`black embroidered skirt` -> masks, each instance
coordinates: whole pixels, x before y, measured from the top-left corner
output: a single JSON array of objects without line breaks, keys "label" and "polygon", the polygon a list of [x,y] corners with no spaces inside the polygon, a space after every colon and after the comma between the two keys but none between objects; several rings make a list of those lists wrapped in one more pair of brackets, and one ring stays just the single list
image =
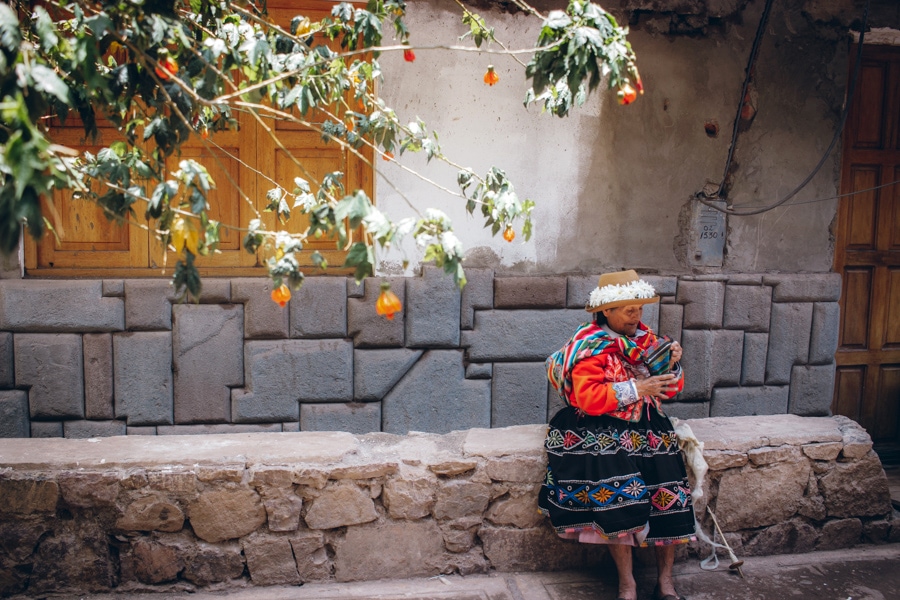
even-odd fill
[{"label": "black embroidered skirt", "polygon": [[637,542],[644,546],[686,542],[694,538],[694,519],[691,492],[677,438],[669,419],[652,407],[643,409],[641,421],[630,422],[607,416],[589,416],[571,407],[564,407],[552,418],[545,442],[549,463],[546,478],[539,497],[539,509],[550,518],[559,535],[591,542],[583,536],[585,532],[597,534],[592,537],[613,542],[635,533]]}]

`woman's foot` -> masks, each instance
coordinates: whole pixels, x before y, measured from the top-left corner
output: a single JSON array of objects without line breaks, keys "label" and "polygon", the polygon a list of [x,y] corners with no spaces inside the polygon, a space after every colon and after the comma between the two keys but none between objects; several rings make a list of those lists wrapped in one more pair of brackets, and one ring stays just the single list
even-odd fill
[{"label": "woman's foot", "polygon": [[654,600],[687,600],[682,596],[678,595],[678,594],[674,587],[673,581],[659,582],[654,590],[653,597]]},{"label": "woman's foot", "polygon": [[631,581],[620,581],[616,600],[637,600],[637,590],[636,581],[632,579]]}]

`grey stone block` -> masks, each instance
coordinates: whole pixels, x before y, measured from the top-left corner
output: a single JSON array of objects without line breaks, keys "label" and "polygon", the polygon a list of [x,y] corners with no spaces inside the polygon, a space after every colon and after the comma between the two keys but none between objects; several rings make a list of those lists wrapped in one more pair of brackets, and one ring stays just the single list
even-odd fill
[{"label": "grey stone block", "polygon": [[725,285],[718,281],[680,281],[675,302],[684,306],[683,327],[687,329],[696,328],[718,328],[722,326],[723,321]]},{"label": "grey stone block", "polygon": [[196,435],[219,434],[253,433],[262,432],[281,432],[282,428],[281,423],[272,423],[268,424],[205,424],[162,426],[156,427],[157,435]]},{"label": "grey stone block", "polygon": [[300,431],[343,431],[355,434],[362,434],[381,431],[381,404],[377,402],[370,403],[326,404],[302,404],[300,408]]},{"label": "grey stone block", "polygon": [[300,432],[300,425],[299,421],[295,422],[285,422],[281,423],[283,432]]},{"label": "grey stone block", "polygon": [[352,277],[347,277],[346,282],[347,298],[362,298],[365,294],[365,289],[364,282],[358,282]]},{"label": "grey stone block", "polygon": [[763,280],[765,284],[774,286],[773,301],[778,302],[836,302],[840,299],[841,287],[841,276],[837,273],[802,274],[794,273],[792,274],[764,275]]},{"label": "grey stone block", "polygon": [[459,289],[451,277],[438,268],[426,266],[422,277],[407,279],[406,284],[406,347],[450,348],[458,347],[460,335],[461,295]]},{"label": "grey stone block", "polygon": [[565,277],[543,276],[541,277],[494,277],[494,309],[513,309],[566,308],[567,282]]},{"label": "grey stone block", "polygon": [[391,289],[405,306],[405,295],[406,279],[399,277],[394,278],[369,278],[364,281],[365,294],[361,299],[352,298],[348,299],[348,333],[354,340],[355,347],[363,348],[380,347],[400,347],[404,345],[406,311],[402,310],[390,320],[376,313],[376,303],[381,291],[380,286],[383,279],[391,284]]},{"label": "grey stone block", "polygon": [[557,412],[566,406],[566,404],[560,396],[555,388],[548,383],[547,388],[548,393],[547,398],[548,409],[547,414],[547,423],[557,414]]},{"label": "grey stone block", "polygon": [[560,349],[571,337],[577,327],[590,320],[590,315],[583,310],[562,309],[552,310],[479,311],[476,315],[476,324],[473,331],[462,331],[462,345],[468,347],[468,359],[475,362],[494,361],[528,361],[543,360],[552,353]]},{"label": "grey stone block", "polygon": [[14,364],[13,341],[13,334],[9,332],[0,332],[0,388],[10,388],[14,387]]},{"label": "grey stone block", "polygon": [[199,302],[205,304],[226,304],[231,303],[231,280],[226,278],[219,278],[207,276],[202,279],[202,287]]},{"label": "grey stone block", "polygon": [[306,277],[300,289],[293,292],[290,304],[290,338],[322,338],[331,337],[342,338],[347,336],[347,287],[346,278],[321,277]]},{"label": "grey stone block", "polygon": [[299,402],[345,402],[353,400],[353,346],[348,340],[279,340],[246,342],[244,348],[245,389],[232,389],[232,421],[240,422],[299,421]]},{"label": "grey stone block", "polygon": [[466,379],[491,379],[493,372],[493,363],[471,363],[466,366],[466,373],[465,375]]},{"label": "grey stone block", "polygon": [[727,285],[725,289],[724,316],[724,327],[728,329],[740,329],[752,332],[768,332],[770,321],[772,288],[767,286]]},{"label": "grey stone block", "polygon": [[682,334],[682,327],[684,307],[678,304],[661,304],[659,307],[659,325],[657,330],[658,334],[667,336],[675,340],[681,340]]},{"label": "grey stone block", "polygon": [[598,276],[591,275],[589,276],[569,276],[567,279],[567,301],[566,308],[575,309],[579,308],[583,310],[589,301],[590,294],[598,284]]},{"label": "grey stone block", "polygon": [[126,427],[126,435],[157,435],[157,428],[154,426],[136,426],[132,427]]},{"label": "grey stone block", "polygon": [[758,286],[763,284],[763,278],[762,274],[754,273],[736,273],[727,275],[727,285],[745,285]]},{"label": "grey stone block", "polygon": [[643,305],[642,316],[641,321],[655,332],[658,330],[659,324],[659,320],[660,304],[657,302]]},{"label": "grey stone block", "polygon": [[673,276],[639,275],[639,277],[654,287],[654,289],[659,296],[673,296],[677,294],[678,278]]},{"label": "grey stone block", "polygon": [[710,417],[722,417],[783,414],[787,412],[788,406],[789,390],[788,386],[760,386],[754,387],[718,388],[713,391],[710,409]]},{"label": "grey stone block", "polygon": [[838,303],[824,303],[818,302],[814,304],[813,311],[809,356],[809,364],[824,365],[833,363],[838,344],[840,321],[840,307]]},{"label": "grey stone block", "polygon": [[663,409],[667,416],[683,420],[708,418],[710,415],[710,402],[706,401],[700,402],[664,402]]},{"label": "grey stone block", "polygon": [[828,365],[817,365],[811,366],[797,365],[792,370],[789,400],[789,413],[805,416],[830,416],[830,409],[834,393],[835,363]]},{"label": "grey stone block", "polygon": [[86,332],[121,331],[125,328],[124,303],[121,298],[109,298],[102,295],[102,281],[65,280],[0,280],[0,330],[31,332]]},{"label": "grey stone block", "polygon": [[124,297],[125,294],[124,289],[124,280],[102,280],[102,295],[105,297]]},{"label": "grey stone block", "polygon": [[15,379],[19,386],[30,387],[29,394],[30,416],[34,419],[84,418],[84,374],[81,336],[76,334],[18,334],[14,335]]},{"label": "grey stone block", "polygon": [[766,369],[766,385],[789,384],[793,365],[806,363],[808,359],[813,307],[813,303],[774,303],[772,309],[772,313]]},{"label": "grey stone block", "polygon": [[769,335],[765,333],[745,333],[742,366],[740,383],[745,386],[750,385],[763,385],[765,382],[765,372],[767,357],[767,352]]},{"label": "grey stone block", "polygon": [[94,420],[113,419],[115,416],[113,390],[113,361],[112,334],[102,333],[100,334],[85,334],[82,338],[83,350],[85,418]]},{"label": "grey stone block", "polygon": [[[491,419],[490,380],[465,380],[462,351],[452,350],[436,350],[427,352],[385,398],[382,404],[382,430],[389,433],[404,434],[413,431],[440,433],[477,427],[489,428]],[[427,408],[423,407],[423,400],[428,398],[441,399],[429,404]]]},{"label": "grey stone block", "polygon": [[0,392],[0,438],[30,438],[30,427],[28,397],[26,392],[21,390],[5,390]]},{"label": "grey stone block", "polygon": [[149,279],[145,280],[126,280],[124,284],[125,292],[125,319],[127,329],[131,331],[167,331],[172,329],[172,303],[175,298],[175,292],[170,280],[162,280]]},{"label": "grey stone block", "polygon": [[685,375],[685,386],[678,399],[685,400],[697,399],[705,400],[710,398],[714,387],[718,385],[737,385],[740,379],[744,336],[743,332],[730,330],[684,330],[681,343],[684,349],[681,362]]},{"label": "grey stone block", "polygon": [[238,278],[231,281],[231,293],[233,302],[244,304],[244,336],[248,339],[278,339],[287,338],[289,333],[290,307],[293,301],[289,302],[288,306],[282,307],[274,302],[271,298],[271,294],[273,287],[272,281],[267,278]]},{"label": "grey stone block", "polygon": [[103,421],[76,420],[63,422],[64,432],[64,437],[81,439],[118,436],[122,436],[126,435],[126,425],[124,421],[112,420]]},{"label": "grey stone block", "polygon": [[205,305],[181,304],[173,307],[174,410],[175,424],[204,423],[221,423],[230,421],[230,387],[243,386],[243,322],[244,310],[242,305]]},{"label": "grey stone block", "polygon": [[380,350],[355,350],[353,360],[354,388],[354,399],[367,401],[376,400],[381,400],[390,390],[409,370],[422,354],[422,350],[396,349],[382,349]]},{"label": "grey stone block", "polygon": [[116,418],[127,418],[127,425],[165,425],[173,423],[172,335],[168,332],[133,332],[113,335],[114,367],[114,389]]},{"label": "grey stone block", "polygon": [[492,388],[491,427],[503,427],[517,425],[545,423],[548,407],[547,403],[548,395],[547,391],[548,383],[544,362],[532,362],[530,363],[494,363],[493,368]]},{"label": "grey stone block", "polygon": [[475,310],[493,309],[493,286],[494,272],[489,269],[465,269],[467,283],[461,293],[460,328],[466,330],[473,329],[475,321]]},{"label": "grey stone block", "polygon": [[43,422],[36,421],[31,423],[31,438],[59,438],[63,437],[63,423],[59,421]]}]

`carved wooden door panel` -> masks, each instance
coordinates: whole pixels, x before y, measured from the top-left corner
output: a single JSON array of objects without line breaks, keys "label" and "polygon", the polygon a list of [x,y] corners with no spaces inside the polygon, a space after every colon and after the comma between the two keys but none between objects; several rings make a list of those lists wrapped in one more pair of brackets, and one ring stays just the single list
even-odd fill
[{"label": "carved wooden door panel", "polygon": [[844,134],[841,193],[846,195],[841,198],[837,223],[834,267],[842,276],[841,314],[835,390],[832,411],[856,420],[865,427],[876,443],[900,444],[900,184],[889,185],[900,180],[900,47],[869,46],[864,49],[862,67]]}]

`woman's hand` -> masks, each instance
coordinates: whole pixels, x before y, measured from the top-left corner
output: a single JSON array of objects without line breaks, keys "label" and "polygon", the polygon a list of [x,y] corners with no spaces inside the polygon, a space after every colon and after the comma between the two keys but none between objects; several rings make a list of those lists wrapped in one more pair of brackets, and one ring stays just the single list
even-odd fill
[{"label": "woman's hand", "polygon": [[635,385],[638,395],[642,397],[647,396],[651,396],[670,395],[677,390],[677,377],[670,373],[665,375],[653,376],[645,379],[635,380]]},{"label": "woman's hand", "polygon": [[679,343],[674,340],[670,347],[671,356],[669,366],[670,369],[674,368],[675,364],[680,361],[682,356],[683,350]]}]

